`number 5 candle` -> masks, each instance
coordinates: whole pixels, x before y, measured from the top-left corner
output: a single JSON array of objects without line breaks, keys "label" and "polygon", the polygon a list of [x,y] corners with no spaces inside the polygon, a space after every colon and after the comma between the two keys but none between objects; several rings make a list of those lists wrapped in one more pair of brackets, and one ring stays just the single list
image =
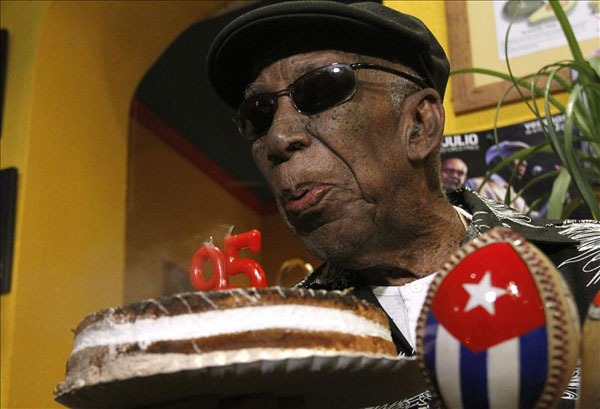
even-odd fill
[{"label": "number 5 candle", "polygon": [[[251,252],[256,253],[260,251],[261,241],[261,233],[257,229],[247,232],[235,235],[230,235],[225,238],[225,254],[210,241],[202,247],[195,253],[190,270],[190,278],[193,286],[198,290],[204,291],[211,290],[219,290],[232,288],[229,284],[229,276],[233,275],[246,274],[250,281],[250,286],[260,288],[266,287],[266,281],[264,272],[260,265],[254,260],[247,258],[238,258],[239,251],[245,248],[249,248]],[[209,281],[205,280],[202,271],[204,265],[209,259],[213,265],[213,275]]]}]

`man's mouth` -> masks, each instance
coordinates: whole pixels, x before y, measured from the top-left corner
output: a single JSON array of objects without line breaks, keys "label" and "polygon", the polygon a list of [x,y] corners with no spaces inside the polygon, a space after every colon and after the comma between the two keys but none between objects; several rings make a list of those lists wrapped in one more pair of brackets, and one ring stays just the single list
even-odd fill
[{"label": "man's mouth", "polygon": [[318,204],[323,198],[333,187],[333,186],[326,184],[318,184],[312,185],[313,184],[295,189],[294,191],[286,195],[285,210],[289,212],[299,214]]}]

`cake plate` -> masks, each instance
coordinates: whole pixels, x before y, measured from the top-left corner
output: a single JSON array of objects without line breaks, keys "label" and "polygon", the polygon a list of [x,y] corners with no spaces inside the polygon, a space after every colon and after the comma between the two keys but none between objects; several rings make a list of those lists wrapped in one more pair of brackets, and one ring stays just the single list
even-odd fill
[{"label": "cake plate", "polygon": [[425,385],[415,359],[364,356],[360,355],[338,355],[334,356],[313,356],[276,360],[263,360],[165,373],[119,380],[76,388],[57,396],[56,401],[70,408],[192,408],[218,409],[222,399],[255,395],[266,395],[278,398],[303,397],[306,408],[317,409],[342,408],[347,409],[368,407],[410,398],[424,391]]}]

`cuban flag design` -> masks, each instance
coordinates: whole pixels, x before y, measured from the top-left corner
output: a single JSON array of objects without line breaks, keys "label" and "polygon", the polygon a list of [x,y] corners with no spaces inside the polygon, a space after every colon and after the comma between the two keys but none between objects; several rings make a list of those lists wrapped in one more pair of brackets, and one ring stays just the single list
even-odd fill
[{"label": "cuban flag design", "polygon": [[461,261],[442,279],[426,317],[423,339],[423,355],[425,364],[435,388],[449,408],[503,408],[533,408],[544,389],[547,373],[548,349],[545,314],[536,286],[527,266],[512,246],[505,242],[489,244],[469,254]]}]

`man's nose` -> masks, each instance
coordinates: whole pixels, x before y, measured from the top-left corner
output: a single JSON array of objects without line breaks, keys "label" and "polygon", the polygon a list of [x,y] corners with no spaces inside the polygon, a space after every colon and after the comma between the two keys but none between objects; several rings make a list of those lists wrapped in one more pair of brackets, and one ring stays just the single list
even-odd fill
[{"label": "man's nose", "polygon": [[290,159],[295,152],[302,150],[309,146],[311,142],[311,138],[306,129],[307,116],[303,115],[296,110],[291,100],[288,96],[281,96],[278,101],[278,107],[273,119],[272,124],[267,134],[264,136],[267,149],[267,156],[269,160],[273,165],[277,165]]}]

